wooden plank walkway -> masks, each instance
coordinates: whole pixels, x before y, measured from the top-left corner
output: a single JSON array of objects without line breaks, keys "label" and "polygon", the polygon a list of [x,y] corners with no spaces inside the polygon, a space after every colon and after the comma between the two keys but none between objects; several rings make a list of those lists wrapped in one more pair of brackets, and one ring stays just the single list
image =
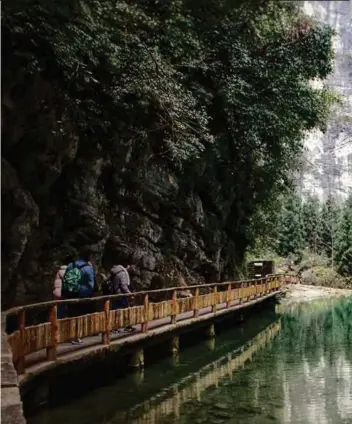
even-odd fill
[{"label": "wooden plank walkway", "polygon": [[[17,327],[6,337],[10,347],[13,361],[21,384],[34,376],[63,364],[78,361],[99,354],[103,361],[107,352],[118,350],[138,356],[138,350],[153,342],[154,338],[181,330],[190,331],[194,325],[210,325],[215,318],[260,303],[281,293],[284,285],[297,282],[295,277],[282,275],[272,275],[260,279],[209,284],[186,287],[191,297],[179,297],[177,293],[186,291],[184,287],[177,287],[136,293],[127,297],[135,296],[136,304],[125,309],[115,309],[116,300],[127,295],[116,295],[58,301],[52,301],[12,308],[2,314],[2,327],[3,333],[9,318],[17,320]],[[79,310],[79,305],[95,304],[94,312],[78,316],[72,316],[71,312]],[[57,312],[59,305],[68,305],[71,317],[59,318]],[[132,326],[137,330],[131,333],[122,332],[112,334],[111,330],[122,329],[127,326]],[[31,319],[35,317],[42,320],[37,324],[26,323],[26,317]],[[79,337],[83,339],[83,344],[73,345],[69,341]],[[143,365],[143,359],[137,359],[134,366]]]},{"label": "wooden plank walkway", "polygon": [[109,345],[102,344],[102,336],[98,335],[87,337],[83,339],[84,343],[80,345],[73,345],[70,343],[59,344],[57,348],[57,360],[48,362],[47,357],[46,349],[39,350],[26,356],[26,366],[25,373],[19,376],[20,383],[27,380],[32,377],[61,364],[78,360],[106,349],[110,350],[133,345],[147,339],[171,332],[181,328],[186,329],[198,323],[204,323],[222,315],[233,312],[237,310],[247,308],[252,305],[262,302],[279,294],[281,291],[279,290],[257,298],[254,295],[249,301],[242,303],[238,300],[234,300],[228,305],[225,303],[218,304],[216,308],[216,312],[212,311],[212,307],[203,308],[199,310],[199,316],[195,318],[192,311],[185,312],[176,316],[176,323],[171,323],[171,317],[154,320],[148,323],[148,333],[143,333],[141,324],[135,325],[136,331],[132,333],[125,333],[111,334],[110,343]]}]

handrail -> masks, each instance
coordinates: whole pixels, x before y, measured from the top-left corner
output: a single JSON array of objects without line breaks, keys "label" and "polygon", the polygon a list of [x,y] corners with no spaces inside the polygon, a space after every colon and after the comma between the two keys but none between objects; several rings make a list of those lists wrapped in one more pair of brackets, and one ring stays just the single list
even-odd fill
[{"label": "handrail", "polygon": [[176,291],[184,291],[205,288],[224,287],[229,285],[227,284],[240,284],[257,283],[263,279],[274,278],[291,277],[295,278],[294,276],[286,274],[273,274],[266,277],[256,279],[232,281],[225,282],[196,285],[180,287],[176,287],[157,289],[124,294],[120,294],[97,296],[69,299],[55,300],[42,302],[14,307],[2,312],[6,317],[17,314],[22,311],[34,309],[43,309],[47,307],[69,304],[86,303],[99,301],[111,299],[112,300],[125,297],[134,297],[148,294],[149,295]]},{"label": "handrail", "polygon": [[[160,319],[171,318],[165,325],[176,324],[177,316],[187,312],[193,312],[193,318],[197,318],[202,310],[210,310],[214,315],[220,305],[223,310],[229,308],[235,304],[245,304],[258,297],[262,297],[280,289],[284,282],[296,282],[295,277],[280,274],[258,279],[169,288],[138,292],[129,294],[108,295],[89,298],[58,300],[27,305],[13,308],[3,313],[5,324],[8,317],[17,315],[17,329],[7,336],[12,351],[15,368],[20,375],[25,372],[25,357],[29,354],[46,348],[46,360],[51,361],[57,360],[57,349],[59,343],[65,343],[77,337],[88,337],[101,334],[103,345],[109,345],[111,330],[122,328],[128,325],[141,325],[141,333],[148,333],[148,323]],[[65,318],[58,318],[57,309],[59,305],[71,305],[99,301],[103,301],[103,309],[92,313]],[[46,321],[36,325],[26,326],[26,312],[46,308],[50,310]],[[113,300],[132,296],[143,296],[143,304],[122,309],[111,308]],[[171,293],[170,299],[150,303],[150,296],[162,293]],[[194,297],[177,298],[177,291],[194,291]],[[199,293],[199,288],[208,288],[212,289],[210,293],[204,294]],[[218,291],[219,287],[226,287],[226,290]]]}]

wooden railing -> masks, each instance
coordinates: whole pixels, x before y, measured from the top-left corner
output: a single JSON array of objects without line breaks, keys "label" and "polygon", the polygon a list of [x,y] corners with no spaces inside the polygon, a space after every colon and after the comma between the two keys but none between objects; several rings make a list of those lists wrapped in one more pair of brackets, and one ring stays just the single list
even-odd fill
[{"label": "wooden railing", "polygon": [[[110,344],[110,331],[128,326],[141,325],[141,333],[148,333],[148,323],[155,320],[169,318],[165,325],[176,324],[177,315],[192,312],[192,316],[187,318],[197,318],[203,308],[211,308],[211,312],[216,313],[217,309],[230,308],[235,303],[245,303],[255,298],[265,296],[274,291],[278,291],[283,283],[296,283],[295,277],[282,275],[277,275],[255,280],[230,282],[164,289],[134,293],[130,295],[115,295],[76,299],[52,301],[28,305],[10,309],[4,313],[6,322],[12,317],[16,317],[16,329],[8,331],[8,341],[12,351],[13,361],[18,374],[23,374],[25,370],[25,357],[34,352],[46,349],[46,361],[53,361],[57,360],[57,348],[59,343],[66,343],[75,338],[83,338],[102,334],[102,342],[105,346]],[[66,306],[73,310],[77,304],[95,304],[97,311],[83,315],[71,317],[58,318],[58,308]],[[125,309],[113,309],[113,302],[124,296],[133,297],[135,306],[131,306]],[[33,316],[44,311],[46,317],[43,322],[26,325],[26,317],[30,317],[33,322]],[[193,296],[185,298],[178,298],[177,294],[186,290],[192,292]],[[159,297],[159,301],[154,300]]]}]

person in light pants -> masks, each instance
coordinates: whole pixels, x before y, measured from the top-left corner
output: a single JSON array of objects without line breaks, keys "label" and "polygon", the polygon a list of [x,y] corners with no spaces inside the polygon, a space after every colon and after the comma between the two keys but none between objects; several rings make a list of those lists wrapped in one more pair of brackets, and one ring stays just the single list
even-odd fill
[{"label": "person in light pants", "polygon": [[[121,265],[114,265],[111,270],[111,278],[113,293],[116,294],[130,294],[132,293],[131,289],[129,272],[128,274],[129,264],[125,267]],[[128,308],[129,304],[129,300],[127,296],[125,296],[112,301],[111,308],[112,310]],[[124,330],[126,332],[132,332],[137,330],[134,327],[130,326],[126,326]],[[117,331],[113,331],[113,333],[120,331],[118,329]]]}]

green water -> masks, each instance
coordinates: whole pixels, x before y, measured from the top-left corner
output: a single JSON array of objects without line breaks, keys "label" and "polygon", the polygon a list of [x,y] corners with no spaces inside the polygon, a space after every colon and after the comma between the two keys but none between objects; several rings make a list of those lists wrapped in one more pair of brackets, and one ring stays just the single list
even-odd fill
[{"label": "green water", "polygon": [[254,317],[244,324],[225,330],[213,341],[207,341],[182,349],[177,357],[162,360],[148,368],[142,373],[121,378],[109,385],[92,391],[61,406],[43,411],[28,420],[29,424],[173,423],[208,424],[237,423],[255,424],[278,423],[313,424],[328,423],[337,424],[352,423],[352,297],[311,302],[279,310],[277,314],[269,313]]}]

